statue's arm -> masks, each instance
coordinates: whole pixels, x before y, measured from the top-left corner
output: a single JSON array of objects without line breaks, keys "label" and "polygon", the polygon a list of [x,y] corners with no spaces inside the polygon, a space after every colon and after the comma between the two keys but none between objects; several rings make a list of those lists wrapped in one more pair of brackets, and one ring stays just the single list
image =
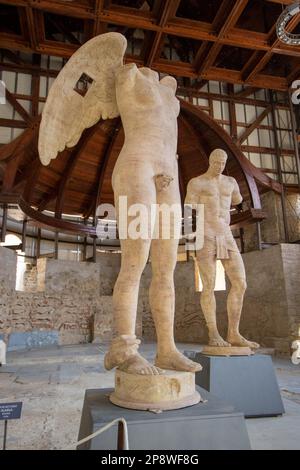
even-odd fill
[{"label": "statue's arm", "polygon": [[192,235],[194,235],[196,218],[197,216],[197,212],[199,201],[199,195],[198,188],[195,187],[195,179],[191,179],[187,186],[187,192],[184,204],[185,204],[184,210],[185,226],[187,239]]},{"label": "statue's arm", "polygon": [[241,194],[240,191],[237,181],[233,178],[232,178],[234,186],[232,194],[232,205],[238,205],[242,203],[243,199]]},{"label": "statue's arm", "polygon": [[130,88],[134,85],[138,69],[135,63],[129,63],[122,66],[117,70],[116,77],[116,86],[122,86],[123,90],[125,88]]},{"label": "statue's arm", "polygon": [[188,183],[187,188],[187,192],[185,200],[185,204],[194,205],[198,204],[199,202],[199,193],[195,186],[195,180],[193,179]]}]

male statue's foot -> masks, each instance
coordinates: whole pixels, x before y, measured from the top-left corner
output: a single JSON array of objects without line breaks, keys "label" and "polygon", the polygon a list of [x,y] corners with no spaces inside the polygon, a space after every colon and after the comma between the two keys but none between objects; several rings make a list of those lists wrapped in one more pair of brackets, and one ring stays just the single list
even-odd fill
[{"label": "male statue's foot", "polygon": [[180,371],[191,372],[196,372],[202,370],[202,366],[198,363],[191,360],[185,356],[176,349],[164,354],[157,354],[155,362],[155,365],[164,369]]},{"label": "male statue's foot", "polygon": [[248,340],[238,333],[231,333],[233,334],[228,334],[227,339],[231,344],[232,346],[243,347],[248,347],[252,349],[257,349],[261,346],[258,343],[254,342]]},{"label": "male statue's foot", "polygon": [[119,370],[132,374],[151,375],[162,375],[165,371],[151,364],[137,352],[136,354],[132,356],[120,365],[118,367]]},{"label": "male statue's foot", "polygon": [[130,358],[136,354],[141,341],[137,339],[135,335],[121,335],[112,340],[109,351],[105,354],[104,361],[104,365],[105,369],[110,370],[121,365]]},{"label": "male statue's foot", "polygon": [[220,335],[217,331],[216,333],[212,334],[209,334],[209,340],[208,344],[209,346],[218,347],[229,347],[231,346],[230,342],[225,341]]}]

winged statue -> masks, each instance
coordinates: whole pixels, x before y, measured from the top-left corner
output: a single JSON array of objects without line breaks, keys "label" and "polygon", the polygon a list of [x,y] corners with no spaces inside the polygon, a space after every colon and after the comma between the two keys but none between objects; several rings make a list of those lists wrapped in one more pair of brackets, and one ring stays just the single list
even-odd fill
[{"label": "winged statue", "polygon": [[[118,225],[120,220],[119,200],[126,196],[128,207],[138,203],[143,205],[146,215],[150,214],[153,206],[179,206],[180,216],[174,223],[168,239],[162,238],[153,239],[151,229],[147,238],[125,236],[120,241],[122,254],[120,272],[114,288],[113,301],[115,330],[116,335],[105,358],[105,368],[110,369],[116,367],[130,374],[160,375],[167,369],[191,372],[200,370],[201,366],[184,356],[176,347],[174,340],[174,269],[176,264],[179,238],[173,234],[180,233],[181,219],[181,203],[178,178],[177,145],[177,119],[180,109],[179,101],[176,97],[177,82],[171,75],[160,78],[157,72],[146,67],[138,68],[135,63],[123,64],[127,43],[123,35],[111,32],[92,38],[78,49],[59,73],[51,88],[43,110],[39,136],[39,153],[42,164],[47,165],[66,147],[73,147],[78,142],[83,131],[100,120],[114,118],[120,115],[125,133],[125,140],[114,169],[112,179]],[[150,290],[150,304],[157,335],[157,353],[154,365],[139,354],[138,349],[140,342],[135,333],[138,296],[141,275],[149,257],[151,247],[152,280]],[[88,85],[81,93],[79,85],[82,80]],[[126,216],[128,224],[133,220],[129,212]],[[150,220],[149,227],[154,227]]]}]

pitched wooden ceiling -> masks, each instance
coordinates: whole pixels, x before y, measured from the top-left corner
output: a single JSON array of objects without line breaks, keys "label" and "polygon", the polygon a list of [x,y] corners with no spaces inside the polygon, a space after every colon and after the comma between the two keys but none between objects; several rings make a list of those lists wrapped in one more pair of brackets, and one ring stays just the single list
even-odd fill
[{"label": "pitched wooden ceiling", "polygon": [[[100,122],[84,132],[78,144],[74,148],[64,150],[46,167],[40,163],[37,148],[38,124],[38,117],[35,128],[25,130],[15,141],[1,148],[0,158],[4,171],[0,193],[0,203],[18,203],[26,215],[43,226],[78,233],[89,233],[90,229],[83,225],[72,228],[64,219],[63,214],[77,215],[87,219],[96,217],[96,209],[100,203],[114,203],[111,179],[114,166],[124,142],[124,132],[119,118]],[[236,178],[247,207],[243,214],[237,214],[233,219],[234,224],[243,225],[265,217],[260,208],[259,192],[266,188],[281,192],[281,186],[250,163],[226,132],[210,117],[197,107],[181,100],[181,112],[178,120],[179,132],[178,146],[179,164],[179,180],[182,203],[184,201],[187,185],[190,179],[205,172],[208,167],[208,155],[215,147],[220,147],[227,151],[228,157],[225,173]],[[41,213],[46,210],[52,211],[53,218]]]},{"label": "pitched wooden ceiling", "polygon": [[[28,51],[68,58],[83,43],[94,36],[109,31],[118,31],[124,34],[131,42],[126,55],[126,61],[134,61],[139,65],[151,66],[155,70],[191,79],[192,84],[195,79],[214,80],[246,84],[259,87],[285,90],[300,72],[300,47],[281,44],[276,35],[276,22],[284,7],[294,0],[113,0],[81,0],[77,1],[41,0],[0,0],[0,47],[7,50]],[[299,32],[300,15],[296,15],[288,26],[290,32]]]},{"label": "pitched wooden ceiling", "polygon": [[[127,37],[129,45],[125,60],[149,66],[161,72],[173,74],[185,86],[198,86],[207,79],[247,84],[252,86],[285,90],[300,68],[300,49],[278,43],[275,32],[275,23],[282,10],[282,2],[249,0],[147,0],[82,0],[76,1],[20,0],[0,1],[0,46],[11,61],[0,65],[5,70],[29,71],[34,77],[40,74],[39,55],[46,54],[68,58],[84,42],[94,36],[109,31],[119,31]],[[119,119],[101,122],[85,131],[77,146],[64,151],[47,167],[41,166],[37,153],[37,142],[39,123],[37,99],[30,116],[7,89],[7,99],[23,118],[22,127],[29,126],[16,140],[0,148],[2,179],[0,202],[19,202],[26,214],[42,225],[65,231],[88,233],[91,229],[64,221],[62,215],[69,214],[95,218],[96,207],[100,203],[113,202],[111,176],[115,162],[123,142],[123,132]],[[207,154],[218,145],[230,153],[226,171],[238,180],[244,198],[255,211],[236,216],[237,223],[241,219],[241,224],[258,219],[263,215],[254,212],[259,208],[258,190],[268,187],[280,192],[281,187],[249,162],[227,134],[202,111],[183,101],[179,121],[179,170],[182,201],[189,180],[207,169]],[[26,63],[15,51],[33,52],[33,64]],[[56,77],[58,70],[43,70],[42,74]],[[54,213],[52,218],[41,213],[46,209]],[[38,94],[38,79],[32,86]],[[293,20],[292,31],[300,21]]]}]

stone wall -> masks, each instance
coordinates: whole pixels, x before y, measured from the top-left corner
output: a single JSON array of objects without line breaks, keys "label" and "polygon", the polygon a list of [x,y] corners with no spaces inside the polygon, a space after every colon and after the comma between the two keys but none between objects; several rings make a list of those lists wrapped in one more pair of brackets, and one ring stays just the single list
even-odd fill
[{"label": "stone wall", "polygon": [[[274,192],[270,191],[261,195],[261,200],[262,208],[265,212],[268,218],[261,222],[261,237],[263,242],[271,244],[284,243],[285,241],[285,237],[281,199],[280,195]],[[300,239],[300,194],[296,193],[286,194],[286,212],[289,240],[291,243]],[[259,249],[258,248],[256,225],[252,224],[253,225],[246,226],[244,232],[245,251],[247,252]]]},{"label": "stone wall", "polygon": [[[37,276],[37,289],[31,292],[15,291],[16,254],[7,248],[0,247],[0,334],[11,332],[10,344],[15,347],[22,346],[41,346],[54,343],[65,344],[73,344],[92,341],[109,341],[113,334],[113,320],[112,297],[113,287],[120,268],[120,255],[112,254],[98,254],[97,263],[67,261],[60,261],[48,259],[40,263],[40,270]],[[254,251],[243,255],[247,276],[248,288],[246,293],[241,324],[242,333],[268,347],[275,347],[278,353],[289,354],[290,343],[300,335],[300,294],[299,290],[300,268],[300,245],[280,244],[262,251]],[[195,291],[195,274],[193,261],[185,262],[178,262],[175,271],[176,310],[175,315],[175,337],[177,341],[206,343],[207,339],[207,332],[203,315],[200,308],[200,294]],[[148,292],[151,275],[151,266],[147,265],[142,276],[138,308],[137,335],[147,340],[155,340],[155,331],[149,305]],[[216,292],[218,319],[221,333],[225,336],[227,327],[226,308],[226,292]]]},{"label": "stone wall", "polygon": [[[15,291],[16,279],[16,268],[17,258],[14,252],[4,247],[0,247],[0,331],[3,335],[10,334],[9,345],[14,348],[21,347],[43,346],[54,343],[65,344],[73,344],[92,341],[94,339],[105,341],[111,338],[113,330],[111,297],[114,283],[119,271],[120,255],[113,255],[101,254],[96,263],[68,261],[62,261],[44,258],[38,260],[37,266],[25,270],[21,290]],[[139,320],[137,331],[141,335],[141,324]],[[98,326],[94,329],[94,322]]]}]

